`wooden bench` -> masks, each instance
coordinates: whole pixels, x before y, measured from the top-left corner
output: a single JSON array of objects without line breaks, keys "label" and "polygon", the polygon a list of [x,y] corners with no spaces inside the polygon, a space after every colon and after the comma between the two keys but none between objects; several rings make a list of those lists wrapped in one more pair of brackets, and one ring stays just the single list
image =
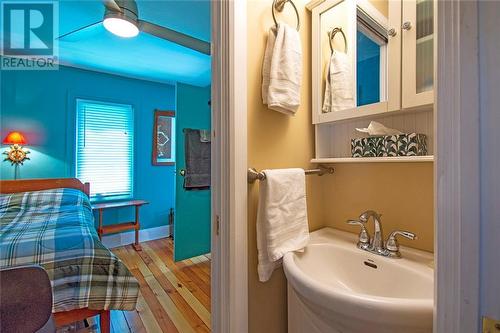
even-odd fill
[{"label": "wooden bench", "polygon": [[[131,200],[127,201],[123,201],[104,203],[99,203],[92,205],[93,210],[98,210],[99,217],[98,222],[99,222],[98,231],[99,237],[102,241],[102,236],[108,234],[117,233],[130,230],[135,230],[135,241],[133,246],[136,251],[141,251],[141,247],[139,243],[139,231],[140,227],[139,216],[139,208],[143,205],[148,204],[148,202],[143,200]],[[122,222],[104,226],[103,223],[103,211],[107,209],[120,208],[124,207],[135,207],[135,221],[129,222]]]}]

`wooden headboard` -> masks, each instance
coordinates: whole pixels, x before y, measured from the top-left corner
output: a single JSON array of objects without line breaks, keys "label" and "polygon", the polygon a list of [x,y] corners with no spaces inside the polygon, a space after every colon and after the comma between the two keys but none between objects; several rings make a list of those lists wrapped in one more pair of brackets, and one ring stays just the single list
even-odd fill
[{"label": "wooden headboard", "polygon": [[90,183],[82,183],[79,179],[75,178],[54,178],[52,179],[40,179],[6,180],[0,180],[0,193],[4,194],[34,191],[45,190],[59,188],[68,188],[77,189],[90,196]]}]

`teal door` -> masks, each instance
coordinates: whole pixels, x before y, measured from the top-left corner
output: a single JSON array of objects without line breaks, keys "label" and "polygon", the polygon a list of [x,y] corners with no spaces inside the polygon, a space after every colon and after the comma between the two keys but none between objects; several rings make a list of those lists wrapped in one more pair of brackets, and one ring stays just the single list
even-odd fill
[{"label": "teal door", "polygon": [[177,84],[177,93],[176,132],[176,187],[174,233],[174,260],[178,261],[210,252],[211,236],[211,189],[205,189],[185,190],[184,185],[184,177],[182,173],[186,170],[185,153],[185,138],[184,129],[200,129],[205,130],[211,128],[211,112],[209,103],[210,97],[210,87],[201,88],[182,84]]}]

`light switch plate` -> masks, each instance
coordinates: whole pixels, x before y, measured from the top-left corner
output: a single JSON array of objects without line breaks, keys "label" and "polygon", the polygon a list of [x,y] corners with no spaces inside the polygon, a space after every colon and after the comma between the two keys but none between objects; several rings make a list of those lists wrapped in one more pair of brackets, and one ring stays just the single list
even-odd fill
[{"label": "light switch plate", "polygon": [[485,333],[500,333],[500,320],[495,320],[491,318],[487,317],[483,317],[482,326],[482,332]]}]

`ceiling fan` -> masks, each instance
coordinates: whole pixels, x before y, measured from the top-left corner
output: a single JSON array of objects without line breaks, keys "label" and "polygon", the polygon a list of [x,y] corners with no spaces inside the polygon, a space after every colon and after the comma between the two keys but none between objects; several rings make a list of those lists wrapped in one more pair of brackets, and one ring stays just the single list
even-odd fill
[{"label": "ceiling fan", "polygon": [[103,20],[88,25],[67,33],[58,37],[60,39],[77,32],[101,23],[107,30],[116,35],[125,38],[131,38],[137,36],[141,31],[197,51],[205,54],[210,55],[210,43],[165,27],[146,21],[139,19],[139,14],[137,4],[135,0],[103,0],[105,11]]}]

